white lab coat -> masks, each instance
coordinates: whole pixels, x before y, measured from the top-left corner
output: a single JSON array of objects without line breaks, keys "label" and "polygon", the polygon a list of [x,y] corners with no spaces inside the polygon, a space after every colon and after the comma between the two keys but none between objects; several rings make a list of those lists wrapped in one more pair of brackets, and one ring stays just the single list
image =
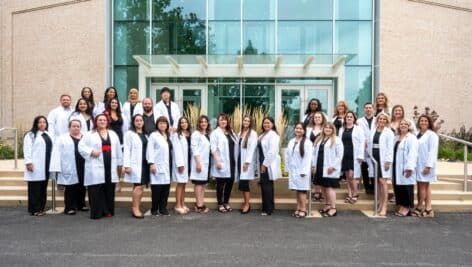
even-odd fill
[{"label": "white lab coat", "polygon": [[[239,175],[239,180],[253,180],[255,176],[255,158],[258,139],[257,138],[257,134],[254,130],[250,130],[247,142],[247,146],[245,149],[243,146],[244,140],[240,140],[241,144],[239,148],[241,160],[240,164],[240,168],[241,172]],[[245,163],[249,163],[248,170],[246,171],[243,170],[243,166]],[[241,136],[238,137],[241,139]]]},{"label": "white lab coat", "polygon": [[170,166],[169,147],[168,143],[165,137],[159,132],[155,131],[149,136],[147,150],[147,159],[149,164],[155,164],[157,170],[155,174],[151,172],[150,176],[150,180],[151,184],[155,185],[160,184],[170,184],[171,180]]},{"label": "white lab coat", "polygon": [[[361,163],[359,163],[358,159],[362,160],[363,162],[364,158],[365,148],[366,142],[364,133],[361,127],[357,125],[354,125],[352,132],[353,154],[354,164],[353,177],[356,178],[360,178],[361,176]],[[344,131],[344,127],[341,127],[339,133],[339,137],[342,141],[342,135]]]},{"label": "white lab coat", "polygon": [[[162,100],[155,105],[154,110],[154,115],[156,119],[160,117],[160,116],[164,116],[170,121],[169,119],[167,107]],[[180,110],[177,104],[171,101],[170,105],[171,109],[171,113],[174,123],[170,126],[177,129],[178,125],[178,121],[181,116]]]},{"label": "white lab coat", "polygon": [[50,136],[59,136],[65,133],[68,133],[68,128],[69,118],[73,111],[71,108],[67,109],[66,109],[61,106],[59,106],[51,111],[48,115],[47,119],[48,121],[48,131]]},{"label": "white lab coat", "polygon": [[142,161],[145,160],[142,156],[143,152],[143,145],[142,141],[140,137],[135,131],[129,130],[124,134],[123,165],[124,168],[131,168],[131,173],[129,174],[125,173],[124,177],[124,181],[130,183],[141,183],[142,171]]},{"label": "white lab coat", "polygon": [[[105,169],[102,151],[102,140],[98,132],[87,132],[79,143],[78,148],[79,148],[79,152],[85,160],[84,186],[103,184],[105,183]],[[112,183],[118,183],[118,167],[122,165],[122,149],[118,137],[115,132],[108,130],[108,134],[111,145],[111,179]],[[95,158],[91,156],[92,149],[100,152],[100,156]]]},{"label": "white lab coat", "polygon": [[[231,178],[230,158],[229,143],[227,137],[224,132],[221,128],[217,127],[210,135],[210,144],[212,156],[211,169],[211,175],[216,178]],[[234,143],[234,153],[235,165],[234,167],[237,173],[237,168],[236,161],[238,153],[237,144],[239,140],[233,139]],[[222,169],[218,169],[216,165],[217,161],[221,161],[222,165]]]},{"label": "white lab coat", "polygon": [[300,153],[300,143],[295,145],[296,138],[292,138],[289,142],[287,147],[285,151],[285,168],[289,174],[289,189],[296,190],[310,190],[311,174],[311,168],[313,149],[313,145],[311,141],[307,138],[305,138],[304,145],[304,156],[302,157]]},{"label": "white lab coat", "polygon": [[[416,168],[417,176],[417,181],[422,182],[437,182],[436,169],[436,165],[438,154],[439,139],[437,134],[431,130],[427,130],[420,138],[418,141],[418,151],[417,170]],[[423,175],[423,171],[425,167],[430,167],[431,169],[429,175]]]},{"label": "white lab coat", "polygon": [[[323,178],[328,178],[339,179],[341,172],[341,166],[344,149],[341,139],[337,137],[335,143],[333,146],[330,138],[324,145],[323,160]],[[312,166],[318,168],[321,166],[317,166],[318,153],[321,143],[320,141],[319,143],[315,144],[314,147],[312,161]],[[335,170],[330,174],[328,174],[328,168],[333,167]]]},{"label": "white lab coat", "polygon": [[[209,177],[210,149],[210,142],[205,135],[198,131],[194,131],[191,136],[191,150],[192,155],[191,162],[191,168],[190,179],[198,181],[207,181]],[[196,162],[195,157],[199,156],[201,165],[201,171],[197,173],[196,166]]]},{"label": "white lab coat", "polygon": [[[409,127],[413,130],[413,134],[415,134],[415,136],[418,132],[415,124],[413,120],[405,118],[403,119],[407,120],[410,123],[411,127]],[[392,128],[394,131],[396,136],[397,134],[398,136],[398,126],[394,128]]]},{"label": "white lab coat", "polygon": [[[363,131],[366,145],[368,144],[371,136],[372,129],[376,129],[375,118],[373,116],[370,128],[367,119],[364,117],[357,119],[357,125],[361,127]],[[374,177],[374,165],[368,153],[367,146],[366,146],[364,150],[365,151],[364,156],[364,161],[367,163],[368,167],[368,172],[369,177]]]},{"label": "white lab coat", "polygon": [[273,182],[282,176],[281,169],[281,161],[279,153],[279,149],[280,137],[275,131],[271,130],[260,139],[262,149],[264,156],[264,161],[261,163],[259,159],[259,166],[263,165],[267,168],[269,179]]},{"label": "white lab coat", "polygon": [[92,131],[94,126],[93,117],[90,117],[90,129],[91,130],[87,129],[87,124],[86,120],[83,115],[79,112],[73,112],[69,118],[69,121],[74,120],[79,120],[81,123],[81,131],[83,134],[89,131]]},{"label": "white lab coat", "polygon": [[58,173],[57,176],[57,183],[63,185],[73,185],[79,183],[77,172],[74,141],[73,140],[69,133],[65,133],[57,138],[54,143],[51,158],[51,162],[49,171]]},{"label": "white lab coat", "polygon": [[[401,185],[412,185],[416,184],[416,172],[415,174],[417,160],[418,150],[418,142],[416,136],[410,133],[408,133],[398,145],[396,154],[395,155],[395,178],[396,184]],[[407,170],[411,170],[413,174],[409,177],[406,177],[403,172]],[[395,138],[395,143],[399,140],[399,136]]]},{"label": "white lab coat", "polygon": [[[173,155],[174,157],[172,175],[172,180],[178,183],[187,183],[189,178],[189,172],[188,174],[189,166],[188,157],[191,152],[188,148],[188,143],[186,137],[177,133],[171,135],[171,139],[173,146]],[[181,173],[178,172],[178,168],[183,166],[185,170]]]},{"label": "white lab coat", "polygon": [[[393,131],[389,127],[385,127],[382,132],[379,139],[380,160],[379,164],[382,173],[378,173],[379,177],[386,178],[392,178],[392,168],[391,164],[393,161],[394,137]],[[373,156],[373,140],[376,130],[377,129],[372,129],[371,136],[369,140],[368,149]],[[390,168],[387,170],[384,169],[385,162],[390,162]]]},{"label": "white lab coat", "polygon": [[[35,138],[32,132],[26,133],[23,144],[24,162],[25,165],[24,178],[25,181],[42,181],[46,180],[45,174],[46,172],[46,144],[41,134],[46,133],[51,139],[53,143],[54,141],[50,133],[38,131]],[[27,171],[26,165],[31,163],[33,164],[33,171],[31,172]]]},{"label": "white lab coat", "polygon": [[141,114],[142,115],[144,111],[143,110],[142,103],[140,102],[136,103],[135,107],[133,111],[133,114],[131,114],[131,105],[129,101],[126,101],[123,105],[122,110],[122,114],[125,118],[126,116],[127,121],[130,122],[132,121],[132,117],[137,114]]},{"label": "white lab coat", "polygon": [[[106,107],[104,102],[102,100],[95,105],[93,112],[93,116],[95,117],[100,114],[101,114],[105,111]],[[122,102],[118,102],[120,106],[120,110],[123,111],[123,107],[121,103]]]}]

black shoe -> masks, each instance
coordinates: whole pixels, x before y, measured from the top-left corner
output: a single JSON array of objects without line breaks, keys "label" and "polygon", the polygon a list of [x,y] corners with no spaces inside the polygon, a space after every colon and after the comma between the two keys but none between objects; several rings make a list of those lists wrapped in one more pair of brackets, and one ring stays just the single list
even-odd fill
[{"label": "black shoe", "polygon": [[156,211],[151,211],[151,215],[154,216],[159,216],[159,213]]},{"label": "black shoe", "polygon": [[69,215],[76,215],[76,211],[74,210],[67,210],[69,211],[64,211],[64,214]]},{"label": "black shoe", "polygon": [[77,210],[84,212],[89,211],[89,208],[85,206],[80,208]]},{"label": "black shoe", "polygon": [[241,214],[244,214],[242,215],[247,214],[250,212],[251,208],[250,205],[246,211],[245,211],[241,209]]},{"label": "black shoe", "polygon": [[131,213],[133,218],[138,219],[144,219],[144,215],[139,215],[141,216],[135,215],[132,211]]},{"label": "black shoe", "polygon": [[170,216],[170,214],[166,208],[165,210],[163,210],[159,211],[160,215],[166,216]]}]

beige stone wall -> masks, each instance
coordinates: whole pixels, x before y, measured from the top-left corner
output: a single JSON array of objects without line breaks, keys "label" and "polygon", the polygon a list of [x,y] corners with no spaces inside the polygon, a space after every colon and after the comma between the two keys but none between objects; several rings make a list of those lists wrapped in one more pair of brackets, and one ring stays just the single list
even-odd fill
[{"label": "beige stone wall", "polygon": [[81,88],[86,85],[91,86],[98,96],[102,96],[105,80],[105,0],[74,1],[44,0],[6,0],[0,1],[1,19],[0,35],[1,49],[1,63],[0,98],[1,104],[0,127],[10,126],[23,127],[31,127],[32,118],[40,113],[46,115],[51,109],[59,104],[59,96],[63,93],[72,94],[74,106],[80,94]]},{"label": "beige stone wall", "polygon": [[465,8],[470,10],[459,10],[406,0],[382,0],[381,6],[380,81],[381,90],[388,94],[391,104],[402,103],[411,115],[414,104],[422,107],[429,106],[437,111],[445,121],[443,127],[446,131],[463,126],[472,127],[472,15],[472,0],[440,0],[428,1]]}]

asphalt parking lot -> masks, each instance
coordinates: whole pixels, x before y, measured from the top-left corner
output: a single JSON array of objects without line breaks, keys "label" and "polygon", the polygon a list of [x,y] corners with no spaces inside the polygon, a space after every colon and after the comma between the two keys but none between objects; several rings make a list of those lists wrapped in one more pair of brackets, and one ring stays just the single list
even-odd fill
[{"label": "asphalt parking lot", "polygon": [[191,213],[185,216],[175,215],[168,217],[148,217],[142,220],[133,219],[127,209],[118,209],[115,217],[96,221],[88,220],[88,213],[80,213],[74,216],[52,215],[41,217],[30,217],[24,208],[0,208],[0,266],[210,266],[417,266],[472,266],[472,214],[467,213],[437,214],[436,218],[429,219],[389,217],[385,219],[371,219],[358,212],[339,212],[338,216],[331,218],[297,219],[290,217],[289,211],[280,211],[271,216],[263,217],[256,211],[244,217],[237,212],[222,215],[214,211],[206,215]]}]

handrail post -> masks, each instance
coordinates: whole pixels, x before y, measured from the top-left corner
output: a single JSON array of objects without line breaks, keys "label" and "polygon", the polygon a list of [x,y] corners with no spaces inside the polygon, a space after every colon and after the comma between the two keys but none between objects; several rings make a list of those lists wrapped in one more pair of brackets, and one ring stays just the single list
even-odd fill
[{"label": "handrail post", "polygon": [[464,145],[464,192],[467,192],[468,190],[468,149],[467,145]]},{"label": "handrail post", "polygon": [[18,169],[18,129],[15,128],[15,136],[14,140],[15,138],[14,151],[14,168],[15,170]]}]

